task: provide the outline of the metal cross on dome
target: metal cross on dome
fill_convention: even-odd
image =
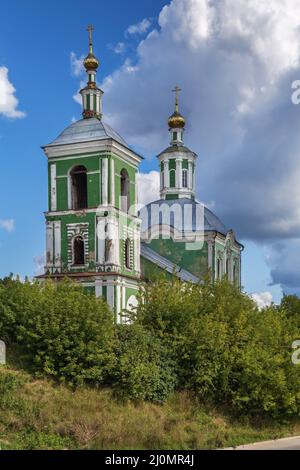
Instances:
[[[91,47],[92,44],[92,33],[94,30],[94,29],[93,25],[89,24],[91,25],[88,25],[87,30],[89,34],[89,43]]]
[[[179,86],[175,86],[175,88],[171,91],[175,93],[175,106],[177,112],[178,110],[178,104],[179,92],[182,91]]]

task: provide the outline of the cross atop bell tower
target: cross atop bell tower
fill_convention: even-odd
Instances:
[[[93,54],[92,45],[93,47],[92,40],[92,33],[94,30],[94,29],[93,25],[89,24],[91,25],[88,25],[87,29],[89,36],[89,51],[92,55]]]
[[[92,33],[94,29],[92,25],[88,25],[87,29],[89,40],[89,52],[83,63],[87,73],[88,79],[87,86],[80,91],[83,101],[83,118],[96,118],[101,119],[102,115],[101,110],[101,98],[104,92],[98,88],[96,82],[96,73],[99,66],[99,60],[95,56],[93,50]]]

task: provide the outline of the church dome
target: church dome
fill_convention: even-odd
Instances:
[[[91,118],[89,119],[82,119],[75,122],[68,126],[54,141],[49,144],[49,146],[54,146],[84,142],[87,142],[99,140],[112,139],[124,146],[130,148],[128,144],[124,140],[121,136],[108,125],[96,118]]]
[[[185,127],[185,118],[177,111],[175,111],[170,117],[168,121],[168,124],[170,129],[183,128]]]
[[[185,198],[179,198],[181,199],[169,200],[161,199],[148,204],[141,209],[139,215],[142,220],[141,230],[142,234],[146,230],[155,225],[156,222],[152,220],[153,214],[156,214],[161,205],[166,205],[171,206],[175,203],[182,211],[183,217],[182,230],[185,231],[196,231],[197,229],[197,206],[202,206],[201,213],[203,213],[204,218],[203,223],[200,224],[204,231],[215,231],[220,233],[226,235],[229,231],[217,216],[209,209],[193,199]],[[171,212],[170,221],[170,225],[176,228],[176,223],[174,220],[174,216]],[[163,223],[162,214],[160,214],[159,224]],[[186,215],[192,216],[192,220],[186,220]]]
[[[96,71],[99,66],[99,60],[95,57],[93,53],[89,53],[86,58],[85,58],[83,63],[86,70],[90,71],[94,70]]]

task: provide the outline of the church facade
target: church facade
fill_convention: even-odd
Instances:
[[[185,120],[178,110],[178,88],[174,89],[176,93],[175,111],[169,120],[170,146],[158,155],[160,170],[160,199],[142,208],[138,214],[137,207],[137,174],[142,157],[129,147],[122,137],[102,120],[102,90],[97,86],[96,75],[99,63],[93,52],[92,39],[92,27],[89,27],[89,52],[84,61],[87,77],[87,84],[81,91],[83,111],[81,119],[71,124],[53,141],[43,147],[48,163],[49,209],[45,214],[46,228],[46,255],[45,272],[39,279],[51,278],[57,280],[67,277],[81,283],[89,291],[96,295],[104,297],[114,314],[116,322],[122,323],[122,312],[135,307],[141,279],[146,280],[163,271],[189,281],[198,282],[209,272],[213,281],[227,275],[229,279],[240,285],[241,259],[242,246],[237,241],[232,230],[228,230],[214,214],[195,199],[195,172],[197,155],[184,145]]]

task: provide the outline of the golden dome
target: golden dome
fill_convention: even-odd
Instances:
[[[185,126],[185,118],[177,111],[175,111],[170,117],[168,121],[169,128],[171,129],[180,128],[184,128]]]
[[[97,70],[98,66],[99,66],[99,62],[97,58],[92,54],[94,53],[89,53],[86,58],[85,58],[83,63],[85,68],[89,71],[90,70]]]

